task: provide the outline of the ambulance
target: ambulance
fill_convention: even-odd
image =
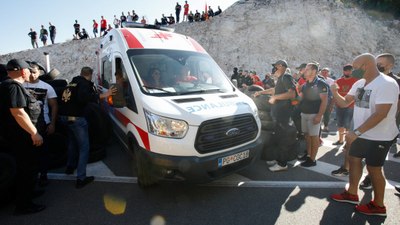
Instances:
[[[149,186],[161,180],[179,180],[198,183],[209,182],[247,167],[259,157],[261,150],[261,142],[260,137],[261,125],[256,106],[252,100],[235,87],[221,69],[200,44],[190,37],[173,32],[165,28],[152,25],[136,25],[128,24],[128,28],[113,29],[103,37],[97,54],[98,60],[98,69],[97,82],[100,89],[105,91],[114,86],[118,91],[102,103],[114,123],[114,130],[120,140],[132,153],[137,169],[138,184],[143,187]]]

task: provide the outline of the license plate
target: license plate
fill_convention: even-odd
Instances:
[[[220,168],[227,165],[243,160],[249,157],[249,150],[248,150],[228,156],[221,158],[218,159],[218,167]]]

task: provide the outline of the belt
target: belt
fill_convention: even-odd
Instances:
[[[68,122],[73,122],[77,120],[77,119],[81,117],[70,116],[66,116]]]

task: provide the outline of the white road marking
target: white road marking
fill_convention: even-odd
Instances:
[[[321,161],[317,161],[317,166],[313,167],[301,167],[304,169],[335,178],[340,181],[261,181],[251,180],[248,178],[238,174],[234,174],[206,184],[202,184],[202,186],[215,187],[235,187],[258,188],[297,188],[344,188],[348,181],[348,177],[336,177],[331,175],[331,171],[338,169],[338,166]],[[88,164],[87,170],[87,174],[91,176],[95,176],[95,181],[99,182],[126,183],[137,184],[137,177],[116,176],[101,160],[99,162]],[[48,175],[49,179],[58,180],[76,180],[76,173],[73,175],[69,175],[57,173],[49,173]],[[395,181],[387,180],[386,189],[394,189],[394,185],[400,185],[400,183]],[[338,146],[332,145],[333,142],[328,140],[324,140],[324,147],[329,147],[334,148]],[[394,158],[391,152],[386,159],[390,161],[400,162],[400,159]],[[288,163],[291,164],[295,167],[300,166],[300,161],[294,160]],[[321,157],[325,154],[322,154],[317,156]],[[365,169],[363,174],[366,175]]]

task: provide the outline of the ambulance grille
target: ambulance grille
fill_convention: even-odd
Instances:
[[[197,134],[195,143],[195,147],[198,152],[203,154],[217,151],[222,150],[243,144],[247,142],[251,141],[255,139],[258,133],[258,129],[257,124],[254,118],[251,114],[244,114],[240,115],[210,120],[203,122],[200,126]]]

